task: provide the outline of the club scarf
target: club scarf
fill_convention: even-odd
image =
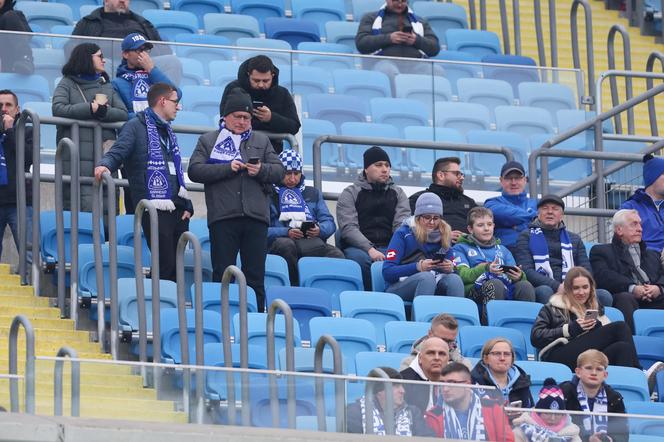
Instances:
[[[143,70],[131,71],[127,70],[119,76],[131,83],[132,99],[132,104],[133,112],[137,112],[145,110],[149,107],[147,99],[147,95],[150,87],[149,77],[149,73]]]
[[[588,413],[608,413],[608,401],[604,387],[601,388],[595,398],[593,409],[591,411],[587,396],[580,381],[577,385],[577,393],[581,411]],[[583,422],[583,431],[587,434],[593,434],[599,432],[608,432],[608,420],[607,416],[601,415],[584,415]]]
[[[0,136],[0,186],[8,185],[8,172],[7,165],[4,148],[4,142],[6,137],[6,133],[2,133]],[[0,122],[1,124],[1,119]]]
[[[452,439],[475,440],[487,440],[483,421],[482,408],[480,397],[473,392],[471,402],[469,409],[469,415],[466,424],[466,428],[463,428],[457,416],[456,411],[452,407],[445,403],[443,404],[444,426],[444,437]]]
[[[470,234],[467,237],[476,245],[475,249],[478,253],[487,263],[497,258],[499,264],[505,264],[504,255],[500,245],[499,246],[494,236],[489,243],[482,244],[474,235]],[[497,275],[488,271],[484,271],[475,281],[474,286],[479,290],[486,281],[496,279],[502,282],[506,289],[505,299],[512,300],[514,296],[514,283],[505,273]],[[492,245],[495,251],[494,258],[487,257],[482,249],[483,249],[482,245]]]
[[[274,185],[273,186],[278,195],[279,208],[280,214],[279,221],[283,222],[288,221],[291,228],[299,228],[303,221],[311,221],[314,219],[302,194],[305,188],[305,181],[303,176],[299,185],[292,188]]]
[[[408,6],[407,17],[413,29],[413,32],[418,35],[424,37],[424,28],[422,23],[418,19],[411,8]],[[379,10],[375,19],[372,25],[372,35],[376,35],[380,34],[382,29],[384,16],[386,11],[386,4],[384,4]],[[382,55],[382,49],[375,52],[374,51],[374,55]],[[420,50],[420,52],[425,59],[427,56],[424,52]]]
[[[539,227],[532,227],[530,230],[530,237],[529,246],[535,265],[535,270],[540,273],[545,275],[550,278],[554,278],[553,271],[551,267],[548,246],[543,230]],[[560,229],[560,239],[562,259],[562,279],[564,279],[568,271],[574,266],[573,249],[566,227],[563,224]]]
[[[564,441],[572,440],[573,436],[560,436],[554,431],[542,424],[538,425],[534,423],[526,423],[524,422],[518,426],[523,432],[527,438],[527,441],[532,442],[541,442]]]
[[[412,420],[412,413],[404,406],[396,410],[395,423],[395,435],[400,436],[412,436],[411,424]],[[386,435],[386,433],[383,418],[379,410],[379,406],[376,401],[373,401],[373,432],[368,434],[382,435]],[[361,397],[359,400],[360,404],[363,433],[367,434],[365,419],[366,414],[365,403],[365,397]]]
[[[155,206],[157,210],[170,211],[175,210],[175,206],[171,198],[173,194],[168,178],[170,174],[168,166],[165,162],[161,147],[161,141],[157,126],[165,127],[167,131],[169,146],[172,152],[175,170],[179,185],[178,197],[187,198],[187,192],[185,187],[184,176],[182,168],[180,152],[176,137],[169,124],[164,122],[150,107],[144,113],[147,132],[148,142],[147,180],[146,184],[148,197]]]
[[[240,150],[240,146],[242,142],[248,140],[253,130],[249,129],[241,134],[234,134],[226,128],[224,119],[220,119],[219,132],[213,149],[207,162],[211,164],[228,163],[236,159],[242,161]]]

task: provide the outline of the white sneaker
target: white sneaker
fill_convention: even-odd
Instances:
[[[664,370],[664,362],[659,361],[656,362],[648,369],[645,372],[647,379],[650,394],[654,391],[655,387],[657,373]]]

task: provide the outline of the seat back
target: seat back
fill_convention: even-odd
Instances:
[[[311,339],[309,324],[310,320],[315,317],[331,317],[333,311],[338,311],[339,307],[330,293],[324,290],[310,287],[280,287],[274,286],[266,288],[266,298],[268,306],[276,299],[281,299],[285,301],[292,310],[293,316],[298,322],[300,329],[300,335],[303,341],[309,342]]]
[[[455,317],[459,324],[459,328],[466,326],[479,326],[480,324],[477,306],[473,301],[467,298],[443,296],[423,295],[414,297],[412,315],[414,321],[425,322],[429,323],[437,315],[441,313],[447,313]]]
[[[359,22],[335,21],[330,21],[325,24],[325,34],[327,38],[326,42],[342,44],[348,47],[353,53],[357,52],[355,44],[355,37],[359,26]]]
[[[200,112],[209,115],[215,115],[219,113],[219,99],[223,94],[223,87],[207,86],[182,86],[182,106],[184,110]]]
[[[552,378],[559,384],[572,378],[573,374],[571,370],[566,365],[554,362],[534,361],[524,361],[518,361],[518,366],[524,370],[530,377],[530,390],[534,399],[538,398],[540,391],[544,384],[544,381],[548,378]]]
[[[514,132],[477,130],[471,130],[466,133],[467,139],[469,144],[493,145],[502,146],[511,149],[515,159],[523,164],[527,162],[528,155],[530,150],[530,143],[528,139],[522,135]],[[473,169],[483,172],[487,176],[500,176],[500,171],[505,160],[503,155],[477,152],[472,152],[470,155],[471,162]]]
[[[610,383],[611,387],[621,393],[625,401],[650,401],[650,396],[647,380],[645,374],[641,369],[630,367],[608,365],[607,371],[610,376]]]
[[[300,286],[320,288],[326,290],[335,296],[346,290],[363,290],[363,284],[360,266],[354,261],[345,259],[333,258],[303,257],[298,262],[298,267],[300,279]]]
[[[335,69],[333,74],[335,93],[351,95],[366,99],[370,99],[378,97],[388,98],[392,96],[390,81],[387,75],[381,72],[365,70],[345,69]]]
[[[384,329],[385,335],[386,351],[395,353],[410,354],[413,343],[428,334],[430,327],[430,323],[425,322],[403,321],[392,321],[385,324]]]
[[[401,98],[373,98],[371,101],[371,109],[372,121],[376,123],[391,124],[398,127],[402,135],[405,127],[410,126],[427,126],[431,117],[427,106],[421,102],[416,100]]]
[[[171,9],[177,11],[183,11],[192,13],[196,16],[200,28],[204,27],[204,22],[203,17],[208,13],[224,13],[224,1],[212,0],[173,0],[171,3]]]
[[[178,10],[146,9],[142,15],[156,27],[160,35],[164,40],[173,41],[178,34],[197,34],[199,27],[199,22],[197,17],[194,13],[186,11]]]
[[[434,110],[434,121],[436,126],[455,129],[464,134],[471,130],[490,130],[490,113],[489,109],[482,105],[474,103],[454,102],[436,102]]]
[[[536,355],[537,351],[530,342],[530,336],[532,327],[537,316],[543,306],[538,303],[512,300],[492,300],[486,305],[487,313],[488,325],[493,326],[510,328],[519,331],[523,336],[527,346],[528,354]]]
[[[343,354],[347,359],[349,365],[348,369],[356,372],[354,364],[356,353],[363,351],[376,351],[376,333],[373,324],[365,319],[316,317],[311,319],[310,323],[310,327],[312,342],[317,342],[320,337],[325,334],[330,335],[336,339],[340,346]]]
[[[172,309],[166,308],[161,311],[160,321],[162,362],[180,364],[182,363],[182,355],[180,345],[181,338],[180,334],[178,313],[177,309]],[[204,344],[208,344],[213,343],[219,345],[223,342],[221,331],[221,317],[218,313],[211,311],[203,311],[203,338]],[[195,330],[195,313],[193,309],[186,309],[185,313],[187,325],[187,333],[189,356],[189,363],[195,363],[196,359]]]
[[[338,94],[310,94],[306,99],[308,115],[311,118],[327,120],[333,123],[338,130],[342,123],[351,121],[360,122],[366,122],[369,111],[366,101],[354,96]]]
[[[135,278],[118,278],[118,308],[120,325],[123,329],[134,332],[139,330],[139,322],[137,292],[136,282]],[[177,287],[175,282],[167,280],[159,280],[159,290],[160,310],[166,308],[177,308]],[[146,277],[143,281],[145,301],[146,321],[146,329],[150,334],[152,331],[152,280]]]
[[[42,28],[44,32],[49,32],[52,27],[58,25],[74,25],[72,8],[67,4],[59,3],[25,2],[21,1],[16,5],[16,9],[23,12],[30,26],[36,25]]]
[[[261,31],[264,32],[264,23],[266,19],[276,17],[284,17],[286,5],[284,0],[231,0],[231,9],[233,13],[247,15],[254,17],[258,20]]]
[[[216,312],[222,315],[221,307],[221,290],[222,284],[218,282],[202,282],[202,309]],[[235,315],[239,313],[239,285],[232,282],[229,286],[229,319],[232,320]],[[257,303],[255,291],[251,287],[247,286],[247,308],[248,312],[257,312]],[[192,308],[196,307],[195,292],[195,286],[192,285],[187,295],[190,296]],[[234,337],[233,330],[231,326],[231,332]],[[222,317],[222,321],[225,319]]]
[[[360,352],[355,355],[356,373],[359,376],[368,376],[371,370],[378,367],[390,367],[400,372],[400,366],[403,359],[404,355],[400,353],[382,352]]]
[[[207,34],[226,36],[234,45],[238,38],[245,37],[260,37],[260,29],[257,19],[249,15],[237,14],[208,13],[204,17],[204,27]]]
[[[267,313],[260,313],[250,312],[247,317],[248,321],[247,327],[248,331],[248,343],[266,348],[267,346],[266,334]],[[275,367],[278,362],[278,357],[279,351],[287,345],[286,336],[285,320],[283,315],[279,314],[275,316],[275,335]],[[301,346],[300,328],[297,319],[293,319],[293,342],[288,344],[297,347]],[[238,313],[233,318],[233,322],[234,336],[240,336],[240,318]]]
[[[459,329],[459,343],[462,354],[466,357],[481,357],[481,350],[485,342],[489,339],[496,337],[502,337],[507,339],[511,342],[518,361],[525,361],[528,359],[525,339],[521,332],[511,328],[490,326],[467,326]]]
[[[647,369],[657,361],[664,361],[664,338],[658,337],[634,335],[633,338],[639,360],[643,368]]]
[[[498,130],[504,131],[517,132],[524,136],[529,137],[535,135],[550,134],[554,133],[553,121],[550,113],[546,110],[541,108],[522,106],[497,106],[495,110],[496,126]]]
[[[634,312],[635,334],[645,336],[660,337],[664,337],[664,311],[659,310],[639,309]]]
[[[501,80],[482,79],[472,78],[462,78],[457,81],[457,85],[459,100],[463,102],[482,104],[490,110],[492,118],[495,122],[495,115],[494,111],[497,106],[510,106],[514,104],[514,96],[512,88],[510,84]]]
[[[287,41],[293,48],[297,47],[299,43],[307,41],[316,42],[320,41],[320,32],[318,26],[314,21],[299,19],[272,17],[264,20],[264,29],[267,38],[281,39]]]
[[[461,29],[449,29],[445,32],[445,36],[447,43],[447,49],[455,51],[463,51],[468,52],[480,58],[489,54],[501,54],[502,52],[498,35],[493,32],[488,31]]]
[[[406,321],[404,302],[399,296],[391,293],[385,293],[361,291],[345,291],[339,294],[340,311],[342,317],[365,319],[369,321],[374,325],[376,332],[376,340],[378,345],[385,345],[385,337],[384,330],[386,322],[395,321]]]
[[[298,19],[303,19],[313,21],[318,25],[320,35],[324,35],[325,29],[325,23],[332,21],[346,21],[346,16],[344,0],[318,0],[314,1],[308,0],[291,0],[293,16]]]
[[[96,278],[94,251],[94,244],[79,244],[79,261],[78,284],[79,295],[93,297],[97,297],[98,290]],[[117,246],[117,278],[132,278],[135,276],[134,263],[134,248],[126,246]],[[101,248],[102,254],[102,262],[104,285],[104,292],[105,298],[110,299],[109,250],[109,244],[102,244]],[[97,309],[91,309],[90,312],[96,320]]]

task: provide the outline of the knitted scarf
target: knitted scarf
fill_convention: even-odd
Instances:
[[[229,163],[235,159],[242,161],[240,150],[241,143],[249,139],[251,135],[252,130],[250,129],[240,134],[234,134],[226,128],[224,118],[220,119],[219,132],[213,149],[207,162],[211,164],[220,163]]]
[[[148,108],[147,94],[150,87],[149,76],[148,72],[141,70],[131,71],[127,70],[119,76],[131,83],[132,99],[132,103],[133,111],[136,112],[142,111]]]
[[[8,184],[8,172],[7,165],[4,148],[4,143],[6,136],[5,132],[0,135],[0,186],[4,186]]]
[[[577,393],[581,411],[588,413],[607,413],[608,409],[608,401],[604,387],[601,388],[595,398],[593,409],[590,409],[588,398],[580,381],[577,385]],[[599,432],[607,432],[608,428],[608,420],[607,416],[601,415],[591,415],[589,414],[584,416],[583,421],[583,432],[587,434],[593,434]]]
[[[496,279],[502,282],[506,289],[505,299],[512,300],[514,295],[514,282],[505,274],[495,274],[488,271],[485,271],[476,279],[474,284],[475,288],[480,289],[485,282],[491,280]],[[488,245],[493,245],[495,252],[494,258],[497,258],[499,264],[504,264],[503,253],[494,236]],[[484,254],[482,247],[482,243],[473,235],[469,233],[468,238],[476,245],[475,250],[483,257],[486,262],[493,261]]]
[[[299,185],[292,188],[274,185],[273,186],[278,195],[279,208],[280,214],[279,221],[289,221],[289,227],[294,228],[299,228],[303,221],[310,221],[314,219],[302,194],[305,188],[305,181],[303,176]]]
[[[532,423],[526,422],[520,424],[519,427],[526,436],[529,442],[540,442],[563,441],[573,440],[574,436],[561,436],[558,434],[565,426],[568,423],[569,417],[565,416],[556,426],[550,427],[543,421],[537,413],[533,412],[530,415],[533,421]]]
[[[418,35],[424,37],[424,28],[422,23],[418,19],[411,8],[408,6],[407,17],[413,29],[413,32]],[[372,35],[379,35],[382,29],[384,16],[386,11],[386,4],[384,4],[379,10],[375,19],[372,25]],[[382,49],[375,52],[374,51],[374,55],[382,55]],[[426,58],[427,56],[423,51],[419,51],[422,53],[423,58]]]
[[[165,127],[168,135],[167,148],[171,150],[173,158],[175,171],[179,185],[178,195],[182,198],[187,198],[183,172],[181,162],[180,152],[176,137],[170,125],[166,123],[149,107],[144,113],[148,140],[148,155],[146,181],[147,193],[148,197],[158,210],[169,211],[175,210],[175,206],[172,200],[173,190],[170,186],[169,177],[170,173],[169,168],[164,158],[161,147],[161,141],[157,126]]]
[[[412,436],[411,423],[412,425],[412,413],[404,406],[396,410],[395,423],[395,435],[400,436]],[[376,401],[373,401],[373,428],[370,434],[381,435],[386,435],[386,433],[383,418],[379,410],[379,407]],[[363,431],[365,435],[367,432],[365,421],[366,412],[365,405],[365,398],[363,395],[359,400],[361,411],[361,416]]]
[[[463,428],[457,416],[456,410],[446,403],[443,404],[444,426],[444,438],[470,440],[487,440],[483,421],[482,408],[480,398],[477,394],[471,393],[472,397],[469,409],[469,414],[465,429]]]
[[[553,279],[553,271],[551,267],[548,246],[544,233],[540,227],[532,227],[530,230],[530,235],[529,248],[534,260],[536,271]],[[564,225],[560,229],[560,238],[562,258],[562,279],[564,279],[568,271],[574,266],[573,251],[572,245],[568,234]]]

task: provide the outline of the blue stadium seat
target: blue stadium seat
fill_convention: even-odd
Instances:
[[[182,355],[180,345],[181,338],[180,334],[179,325],[178,310],[167,308],[161,310],[160,322],[161,336],[161,354],[162,362],[167,363],[182,364]],[[203,311],[203,338],[204,344],[215,344],[220,346],[223,341],[221,330],[221,317],[218,313],[211,311]],[[186,316],[189,359],[190,364],[195,363],[196,357],[195,334],[195,313],[193,309],[185,309]]]
[[[404,129],[404,138],[409,140],[446,142],[462,144],[466,144],[466,138],[458,130],[448,128],[424,126],[409,126]],[[461,160],[461,168],[465,168],[465,156],[456,151],[440,150],[410,149],[408,151],[409,156],[410,168],[414,170],[419,170],[424,173],[429,171],[432,165],[437,158],[452,156],[459,156]]]
[[[350,136],[373,137],[379,136],[382,138],[393,138],[398,139],[402,137],[397,128],[390,124],[347,122],[341,125],[341,135]],[[370,145],[347,144],[343,146],[346,163],[349,167],[363,167],[363,153]],[[398,148],[388,147],[384,149],[388,154],[392,160],[392,168],[396,170],[406,168],[402,161],[396,161],[400,157]]]
[[[186,43],[189,45],[174,45],[176,54],[180,57],[184,57],[196,59],[202,63],[206,74],[206,78],[215,79],[210,76],[210,71],[207,66],[211,61],[231,60],[234,55],[234,50],[215,47],[207,47],[201,45],[229,46],[233,44],[227,37],[204,34],[203,35],[183,34],[179,34],[175,40],[178,43]]]
[[[493,32],[489,31],[462,29],[448,29],[445,34],[448,50],[468,52],[480,58],[489,54],[501,54],[502,52],[498,35]]]
[[[381,292],[385,291],[386,287],[386,283],[382,275],[382,269],[383,261],[377,261],[372,263],[371,268],[372,290],[377,292]]]
[[[56,25],[73,25],[74,21],[72,8],[68,4],[58,3],[52,3],[25,1],[16,3],[16,9],[23,12],[30,26],[37,25],[41,27],[45,32],[49,32],[52,27]]]
[[[73,19],[75,22],[81,18],[80,11],[81,6],[89,6],[95,8],[101,7],[101,2],[97,0],[51,0],[50,3],[63,3],[68,5],[72,9]]]
[[[392,97],[390,81],[387,75],[381,72],[366,70],[344,69],[336,69],[333,73],[335,92],[340,94],[353,95],[363,99],[382,98],[387,98]]]
[[[134,233],[134,215],[132,214],[117,215],[115,220],[116,224],[116,239],[118,245],[129,246],[135,248]],[[142,264],[144,268],[149,268],[151,264],[151,255],[142,227],[140,230],[141,234],[142,252]]]
[[[199,112],[208,115],[215,115],[219,113],[219,103],[220,99],[223,94],[223,88],[218,86],[182,86],[182,102],[183,110]]]
[[[337,69],[353,69],[355,66],[355,61],[353,57],[345,56],[332,56],[327,53],[353,54],[351,50],[348,46],[339,43],[305,42],[301,42],[296,49],[299,51],[324,52],[325,54],[302,53],[298,54],[298,62],[300,66],[310,66],[320,68],[325,70],[329,73]]]
[[[311,118],[328,120],[334,124],[339,129],[342,123],[351,121],[362,122],[366,122],[369,111],[366,101],[354,96],[350,96],[338,94],[312,94],[306,97],[308,116]]]
[[[43,263],[48,264],[54,264],[58,262],[58,258],[55,211],[42,211],[40,214],[40,226],[41,258]],[[92,214],[88,212],[80,212],[78,222],[78,238],[79,246],[82,244],[93,244]],[[70,243],[71,227],[71,211],[63,211],[64,229],[65,257],[65,263],[70,263],[71,259]],[[103,228],[100,232],[102,242],[104,239]]]
[[[359,376],[367,376],[371,370],[377,367],[390,367],[400,372],[400,365],[405,355],[401,353],[383,352],[360,352],[355,355],[356,373]]]
[[[207,77],[203,63],[197,59],[184,57],[179,57],[183,69],[181,83],[180,81],[180,86],[201,86],[206,85]],[[204,119],[207,120],[208,116]]]
[[[333,43],[342,44],[348,47],[352,52],[357,53],[355,42],[355,37],[359,26],[359,22],[335,21],[330,21],[325,24],[325,29],[326,41],[329,43]]]
[[[138,14],[142,14],[144,10],[151,9],[163,9],[163,0],[131,0],[131,10]]]
[[[539,70],[531,67],[536,67],[536,63],[534,59],[524,56],[496,54],[489,54],[482,57],[484,78],[507,81],[512,87],[516,97],[518,94],[518,85],[522,82],[534,82],[539,81]],[[514,65],[512,66],[499,66],[501,65]]]
[[[343,354],[347,359],[348,365],[348,370],[356,374],[355,363],[355,355],[360,352],[365,351],[375,352],[376,348],[376,332],[372,323],[364,319],[346,318],[337,318],[317,317],[311,319],[310,323],[311,337],[312,342],[317,342],[320,337],[325,334],[331,335],[336,339],[340,346]]]
[[[287,18],[281,18],[273,17],[264,20],[264,26],[266,37],[269,38],[279,39],[287,41],[293,48],[297,47],[300,42],[315,42],[320,41],[320,32],[316,23],[310,20],[306,20]]]
[[[221,315],[221,282],[202,282],[202,309],[216,312]],[[234,318],[235,314],[239,313],[239,285],[232,283],[229,286],[229,305],[230,319]],[[257,301],[255,292],[251,287],[247,286],[247,308],[248,312],[257,312]],[[195,295],[195,287],[193,284],[186,293],[187,301],[191,301],[191,309],[195,308],[196,304]],[[231,327],[231,335],[234,332],[233,327]]]
[[[197,34],[199,27],[199,22],[197,17],[194,13],[180,10],[147,9],[141,14],[155,26],[163,40],[174,41],[177,34]]]
[[[209,77],[213,85],[225,88],[227,84],[238,79],[238,72],[241,62],[229,60],[214,60],[209,63]],[[217,100],[220,101],[221,95],[220,95]],[[218,112],[218,105],[217,110],[214,115]]]
[[[331,317],[333,311],[339,311],[339,305],[338,299],[325,290],[309,287],[273,287],[266,288],[266,298],[268,307],[276,299],[281,299],[289,305],[293,313],[294,318],[298,321],[300,329],[300,336],[303,341],[310,342],[311,338],[309,327],[309,322],[311,318],[318,317]]]
[[[406,321],[392,321],[385,324],[384,329],[385,333],[386,351],[404,354],[410,354],[413,343],[422,337],[428,334],[430,327],[430,323],[426,322]]]
[[[294,347],[294,363],[296,372],[306,372],[311,373],[315,372],[314,367],[315,348],[310,348]],[[326,348],[323,353],[323,373],[334,373],[333,355],[330,349]],[[279,363],[278,368],[283,371],[287,370],[286,353],[286,349],[282,348],[279,352]],[[346,360],[342,354],[342,373],[346,373],[343,367],[346,365]]]
[[[664,338],[658,337],[634,335],[633,338],[641,366],[645,369],[647,369],[654,363],[658,361],[664,361]]]
[[[609,365],[607,371],[610,377],[610,383],[611,387],[621,393],[625,401],[650,401],[650,396],[646,376],[642,370],[637,368]]]
[[[545,109],[525,106],[499,106],[495,108],[496,124],[497,130],[515,132],[527,137],[537,135],[554,133],[553,121],[549,112]]]
[[[428,126],[430,123],[430,113],[425,105],[419,101],[403,98],[373,98],[371,101],[371,109],[372,121],[376,123],[391,124],[397,127],[403,135],[404,127],[411,126]]]
[[[459,327],[459,345],[464,357],[481,357],[481,351],[482,347],[487,340],[496,337],[502,337],[511,341],[516,356],[516,360],[521,361],[527,361],[527,351],[525,338],[521,332],[511,328],[488,326],[476,326]]]
[[[627,414],[646,415],[653,416],[653,419],[629,417],[630,441],[634,440],[632,434],[658,436],[660,440],[664,430],[664,420],[660,417],[664,416],[664,403],[659,402],[641,401],[625,401],[625,406]]]
[[[231,9],[234,14],[242,14],[255,17],[258,21],[262,32],[264,32],[264,21],[269,18],[276,17],[284,17],[286,6],[284,0],[231,0]]]
[[[546,378],[552,377],[558,384],[571,380],[574,373],[566,365],[554,362],[534,361],[527,361],[523,360],[518,362],[518,366],[524,370],[530,377],[531,384],[530,389],[533,398],[537,398]]]
[[[319,35],[324,35],[325,31],[325,23],[332,21],[345,21],[346,17],[344,0],[318,0],[314,1],[308,0],[291,0],[293,17],[297,19],[308,20],[315,22],[319,28]]]
[[[337,135],[338,131],[334,124],[328,120],[309,118],[302,119],[302,137],[303,141],[302,149],[303,159],[306,165],[313,165],[313,158],[312,147],[315,140],[322,135]],[[340,161],[339,144],[334,144],[326,143],[321,146],[321,164],[333,166],[346,166]]]
[[[434,32],[439,38],[441,45],[446,45],[445,37],[447,29],[468,29],[468,22],[466,16],[466,11],[464,7],[460,5],[451,3],[441,3],[422,1],[416,1],[412,6],[414,13],[418,16],[426,18]]]
[[[452,87],[449,80],[444,77],[419,74],[397,74],[394,79],[395,89],[395,97],[417,100],[425,104],[432,111],[435,101],[452,101]]]
[[[442,50],[432,59],[443,61],[436,64],[445,69],[445,77],[450,81],[454,93],[457,93],[456,84],[459,78],[473,78],[480,77],[482,72],[480,63],[480,58],[470,53],[458,51]],[[452,63],[445,62],[450,60]]]
[[[352,0],[352,10],[353,20],[356,22],[360,22],[362,18],[366,13],[375,12],[383,5],[386,3],[382,0]]]
[[[519,84],[518,88],[519,92],[519,99],[521,106],[539,107],[548,110],[555,122],[556,114],[559,110],[573,110],[577,109],[576,100],[573,92],[569,87],[562,84],[554,83],[524,82]]]
[[[664,338],[664,311],[659,310],[639,309],[634,312],[635,335],[637,335],[657,337]]]
[[[378,345],[385,345],[385,337],[384,330],[386,322],[395,321],[406,321],[405,309],[403,300],[397,295],[390,293],[359,291],[345,291],[339,294],[339,302],[342,317],[365,319],[369,321],[374,325],[376,332],[376,341]]]
[[[50,48],[52,49],[42,49],[36,48],[32,50],[35,70],[35,74],[42,76],[48,80],[50,91],[53,91],[55,86],[54,82],[56,78],[61,76],[62,67],[65,63],[64,51],[61,49]]]
[[[245,37],[260,37],[260,31],[257,19],[251,16],[239,14],[232,14],[211,13],[204,15],[204,26],[206,34],[218,35],[226,37],[234,44],[238,38]]]
[[[185,249],[184,258],[185,284],[185,293],[188,293],[189,287],[194,284],[194,254],[193,249]],[[211,256],[209,252],[203,251],[201,253],[202,275],[202,281],[205,282],[212,281],[212,269]]]
[[[48,81],[42,75],[25,75],[10,73],[0,73],[0,84],[11,85],[11,89],[19,97],[19,103],[23,103],[31,101],[42,101],[40,102],[50,101],[50,94]],[[29,2],[22,2],[24,4]]]
[[[496,107],[501,105],[510,106],[514,104],[514,97],[512,88],[510,84],[501,80],[480,79],[472,78],[465,78],[457,80],[457,85],[459,100],[463,102],[480,104],[485,106],[490,110],[492,121],[496,121],[494,111]]]
[[[227,372],[223,371],[206,370],[205,375],[205,397],[211,400],[226,400],[228,397]],[[204,362],[206,366],[221,367],[225,367],[224,354],[223,356],[224,345],[214,342],[204,344]],[[267,369],[267,362],[265,348],[258,346],[250,345],[248,348],[248,368],[253,369]],[[241,368],[240,349],[240,344],[233,343],[231,347],[232,366],[236,368]],[[239,402],[241,399],[242,376],[239,372],[234,373],[235,398]],[[266,374],[249,373],[249,383],[260,383],[265,386],[266,378]]]
[[[511,328],[516,330],[522,333],[526,343],[528,354],[536,355],[538,352],[532,345],[530,341],[530,335],[533,323],[542,307],[540,303],[511,300],[492,300],[487,303],[487,313],[488,325],[493,326]]]
[[[278,255],[270,254],[266,254],[265,275],[264,283],[265,287],[273,287],[290,286],[290,281],[287,263],[284,258]]]
[[[201,30],[204,26],[204,16],[208,13],[224,13],[224,1],[216,0],[173,0],[171,3],[171,9],[177,11],[183,11],[192,13],[196,15],[198,21],[198,25]]]
[[[201,246],[201,249],[205,251],[210,252],[210,239],[209,232],[206,219],[195,218],[190,220],[189,225],[189,231],[195,235],[199,241]]]
[[[271,407],[270,390],[266,381],[266,383],[252,382],[250,389],[251,404],[250,402],[251,423],[253,426],[266,428],[273,427],[272,415],[273,411]],[[311,416],[316,414],[316,410],[313,385],[299,385],[297,389],[295,408],[295,416]],[[286,379],[282,378],[278,380],[278,411],[279,415],[278,424],[278,428],[288,428]]]
[[[295,428],[298,430],[318,431],[318,416],[303,416],[296,416],[296,424]],[[336,432],[336,417],[332,416],[325,416],[326,426],[326,432]]]
[[[262,313],[250,312],[248,315],[248,344],[259,346],[266,348],[266,329],[267,313]],[[279,314],[275,318],[275,366],[278,362],[278,355],[281,349],[287,345],[285,331],[285,321],[283,315]],[[293,343],[289,344],[297,347],[301,346],[300,328],[297,319],[293,319]],[[234,332],[234,336],[240,336],[240,327],[239,314],[235,314],[232,321]]]
[[[605,315],[612,321],[610,322],[624,321],[624,316],[622,312],[618,309],[614,307],[604,307],[605,313]],[[586,246],[586,248],[589,252],[590,248],[590,247]]]
[[[238,57],[238,61],[243,61],[258,55],[267,55],[276,66],[285,66],[290,67],[292,63],[292,57],[290,53],[286,52],[273,51],[273,49],[284,50],[290,51],[292,49],[289,43],[283,40],[267,38],[243,37],[237,39],[236,44],[238,47],[237,51]],[[242,48],[261,48],[257,50],[241,49]],[[280,80],[284,74],[280,73]]]
[[[280,68],[279,84],[291,90],[292,94],[296,94],[305,97],[310,94],[325,94],[330,91],[332,83],[332,77],[330,72],[319,67],[294,65],[292,70],[290,66]]]
[[[40,149],[49,149],[56,150],[56,129],[55,125],[46,124],[42,122],[40,128]],[[21,103],[21,109],[28,109],[34,111],[41,117],[52,117],[52,102],[42,102],[30,101]]]
[[[442,127],[455,129],[464,134],[471,130],[489,130],[490,126],[490,114],[489,109],[484,106],[479,104],[458,102],[436,102],[434,110],[434,125]]]
[[[354,261],[346,259],[334,258],[304,257],[299,259],[298,266],[300,281],[300,286],[320,288],[326,290],[334,296],[346,290],[363,290],[363,286],[361,270],[358,264]]]
[[[412,320],[420,322],[425,322],[429,323],[435,316],[441,313],[447,313],[455,317],[459,324],[459,329],[468,326],[479,326],[480,324],[477,306],[472,300],[460,297],[425,295],[420,295],[415,297],[413,301]]]
[[[520,162],[526,165],[530,149],[530,142],[527,138],[515,132],[476,130],[470,130],[466,135],[469,144],[492,145],[503,146],[511,149],[514,155],[515,160]],[[504,163],[505,159],[503,155],[497,154],[474,152],[470,152],[470,157],[473,170],[477,173],[482,173],[487,176],[499,176],[501,168]]]
[[[203,126],[211,128],[215,126],[214,121],[211,121],[209,116],[201,112],[189,111],[179,111],[176,118],[173,123],[174,126],[181,125]],[[200,134],[185,133],[176,131],[176,133],[180,150],[183,157],[190,157],[192,154],[198,142]],[[209,244],[207,244],[207,251],[209,251]],[[203,243],[202,247],[206,247]]]
[[[79,7],[79,17],[84,17],[90,14],[91,13],[96,9],[98,9],[101,5],[84,4]]]

